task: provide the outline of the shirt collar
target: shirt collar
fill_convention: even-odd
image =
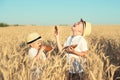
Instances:
[[[79,35],[77,36],[72,36],[72,38],[79,38],[83,36]]]

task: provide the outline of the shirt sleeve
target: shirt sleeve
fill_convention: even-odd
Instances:
[[[67,46],[67,42],[65,42],[64,45],[64,47]]]

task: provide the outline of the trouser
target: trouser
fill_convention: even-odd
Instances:
[[[66,80],[84,80],[84,73],[83,72],[81,73],[71,73],[67,72],[66,76]]]

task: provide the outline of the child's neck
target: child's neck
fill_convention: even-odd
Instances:
[[[73,33],[73,36],[82,36],[82,33]]]

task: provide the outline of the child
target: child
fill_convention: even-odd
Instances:
[[[65,53],[67,62],[69,65],[69,77],[66,79],[71,80],[80,80],[80,78],[79,74],[83,72],[84,71],[82,66],[80,62],[80,58],[84,57],[87,53],[88,51],[87,43],[83,36],[90,34],[91,28],[91,24],[87,22],[86,22],[81,19],[78,23],[76,23],[71,27],[73,34],[74,35],[69,36],[66,41],[64,45],[64,47],[68,46],[70,46],[66,48],[66,53],[67,51],[66,55]],[[57,43],[57,44],[59,51],[62,51],[64,49],[60,43],[59,38],[59,34],[56,30],[58,29],[55,29],[55,35]],[[74,48],[70,45],[78,45]]]
[[[34,32],[35,33],[30,33],[27,38],[27,44],[29,44],[31,48],[29,50],[29,55],[30,57],[36,59],[40,59],[38,58],[45,60],[46,58],[46,56],[43,51],[44,51],[45,47],[43,46],[42,45],[42,38],[38,33]]]

